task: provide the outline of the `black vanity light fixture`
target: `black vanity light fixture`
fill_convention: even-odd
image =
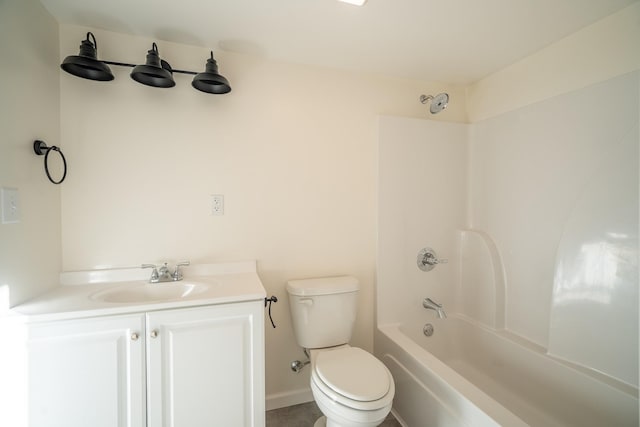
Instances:
[[[211,55],[206,64],[205,71],[196,75],[192,81],[192,86],[201,91],[214,94],[224,94],[230,92],[231,88],[227,79],[219,74],[217,64],[213,56],[213,52],[211,50]]]
[[[106,63],[97,59],[97,43],[93,34],[88,31],[86,39],[81,42],[79,55],[67,56],[61,65],[61,68],[69,73],[82,78],[101,81],[112,81],[114,77],[110,69]],[[93,44],[89,39],[90,35],[93,40]]]
[[[166,88],[175,86],[175,82],[173,79],[173,73],[169,64],[165,61],[160,59],[156,43],[152,43],[152,49],[148,51],[145,65],[138,65],[134,67],[131,73],[131,78],[138,82],[149,86]]]
[[[174,73],[195,75],[191,85],[196,89],[206,93],[217,94],[226,94],[232,90],[227,79],[219,74],[217,64],[211,50],[211,56],[207,60],[204,72],[198,73],[192,71],[172,69],[168,62],[160,58],[157,46],[155,42],[147,53],[145,65],[139,65],[110,61],[102,61],[97,59],[97,43],[94,35],[88,31],[86,39],[81,42],[79,56],[68,56],[61,65],[62,69],[76,76],[92,80],[109,81],[115,79],[107,64],[134,68],[131,73],[132,79],[147,86],[166,88],[176,86],[173,77]]]

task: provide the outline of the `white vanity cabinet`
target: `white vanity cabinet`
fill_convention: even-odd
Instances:
[[[144,314],[135,314],[87,319],[70,320],[31,324],[28,328],[27,355],[28,377],[28,426],[71,427],[77,426],[110,427],[116,426],[129,427],[145,426],[145,403],[144,341],[141,334],[144,329]]]
[[[263,301],[204,307],[159,311],[147,314],[147,399],[149,427],[264,426],[265,421],[264,368],[264,340]]]
[[[29,325],[28,355],[29,361],[29,426],[102,427],[135,427],[264,426],[264,325],[262,300],[234,303],[160,310],[141,313],[39,323]]]

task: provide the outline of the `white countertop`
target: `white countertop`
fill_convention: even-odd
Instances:
[[[206,291],[172,300],[133,302],[107,302],[93,296],[113,288],[121,288],[127,286],[139,286],[147,282],[151,271],[138,268],[101,270],[61,273],[61,286],[11,309],[11,316],[21,317],[28,322],[48,321],[152,311],[175,308],[254,301],[263,301],[266,296],[266,292],[256,271],[255,261],[219,264],[202,264],[185,267],[183,271],[185,283],[193,281],[208,284]],[[149,286],[163,286],[163,282]]]

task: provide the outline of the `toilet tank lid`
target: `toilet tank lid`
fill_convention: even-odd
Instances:
[[[325,295],[355,292],[359,290],[359,282],[355,277],[349,276],[340,276],[336,277],[314,278],[309,279],[293,280],[287,282],[287,292],[292,295],[303,296]]]

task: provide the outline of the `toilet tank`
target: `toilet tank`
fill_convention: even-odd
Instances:
[[[357,306],[357,293],[359,289],[358,279],[350,276],[334,277],[287,281],[287,291],[289,295],[289,302],[295,336],[299,345],[305,348],[321,348],[335,346],[348,343],[351,337],[355,322]]]

